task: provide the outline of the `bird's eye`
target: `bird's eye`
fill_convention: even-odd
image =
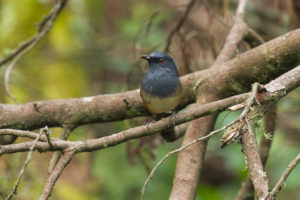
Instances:
[[[165,62],[165,60],[163,59],[159,59],[159,63],[161,64]]]

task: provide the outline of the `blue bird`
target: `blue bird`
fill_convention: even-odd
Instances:
[[[149,55],[142,55],[141,58],[147,60],[149,65],[148,71],[144,76],[142,80],[141,85],[140,94],[147,109],[153,114],[157,114],[168,113],[172,112],[178,105],[181,99],[182,95],[182,88],[178,73],[177,68],[174,61],[172,57],[164,53],[160,52],[154,52]]]

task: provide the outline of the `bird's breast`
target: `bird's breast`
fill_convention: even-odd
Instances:
[[[168,113],[172,110],[176,108],[180,101],[182,94],[182,89],[179,78],[177,77],[160,76],[156,77],[152,77],[152,79],[148,77],[144,77],[142,81],[142,86],[140,92],[140,94],[143,100],[144,104],[149,111],[154,114],[161,113]]]
[[[177,88],[179,89],[174,93],[166,97],[162,97],[154,96],[150,94],[148,94],[141,90],[141,92],[140,93],[143,100],[144,104],[149,111],[154,114],[163,113],[171,113],[169,112],[176,108],[180,101],[182,93],[181,90],[181,88]]]
[[[171,95],[176,92],[177,89],[181,88],[179,77],[171,74],[159,72],[155,72],[151,73],[148,73],[144,76],[142,81],[141,88],[144,92],[153,96],[162,97],[166,97]]]

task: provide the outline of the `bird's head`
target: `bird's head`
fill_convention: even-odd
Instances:
[[[157,68],[164,67],[174,69],[176,69],[176,73],[177,71],[177,69],[175,63],[172,57],[164,53],[160,52],[154,52],[149,55],[142,55],[140,58],[147,60],[149,64],[149,68],[156,67],[154,68],[159,67]]]

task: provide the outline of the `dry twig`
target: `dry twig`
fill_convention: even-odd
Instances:
[[[11,192],[5,199],[5,200],[9,200],[12,199],[15,194],[17,194],[17,188],[19,185],[21,179],[24,173],[26,168],[30,161],[32,156],[32,153],[37,142],[41,136],[43,132],[48,131],[48,128],[46,127],[41,129],[40,128],[40,132],[34,141],[32,146],[31,146],[29,151],[25,162],[23,167],[20,172],[17,180]]]
[[[272,191],[270,192],[266,200],[271,200],[275,197],[277,193],[281,191],[285,182],[289,175],[298,164],[300,161],[300,152],[293,161],[289,164],[287,168],[282,175],[279,180],[276,184]]]
[[[5,78],[4,83],[6,92],[9,97],[16,103],[18,103],[18,101],[11,93],[9,87],[9,81],[10,73],[15,65],[19,61],[21,57],[31,50],[50,30],[55,20],[67,2],[67,0],[58,0],[54,7],[46,17],[41,21],[39,26],[38,29],[38,33],[30,39],[24,42],[18,47],[9,55],[7,57],[0,61],[0,66],[12,60],[5,73]]]

